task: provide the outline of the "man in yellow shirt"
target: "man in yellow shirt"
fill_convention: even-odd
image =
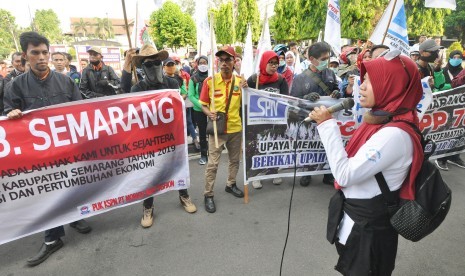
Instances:
[[[226,124],[225,133],[218,133],[218,149],[215,144],[215,140],[213,135],[209,135],[209,156],[205,174],[206,181],[204,194],[205,198],[205,208],[207,212],[214,213],[216,209],[213,197],[213,189],[215,182],[220,157],[224,147],[227,147],[229,159],[228,179],[226,184],[225,191],[239,198],[244,196],[243,192],[236,186],[236,176],[239,168],[239,164],[242,142],[242,135],[241,104],[242,91],[241,87],[246,86],[246,82],[240,77],[233,74],[235,60],[236,54],[234,48],[230,46],[225,46],[218,51],[216,55],[220,69],[220,73],[215,74],[213,79],[210,77],[205,80],[202,89],[199,101],[202,105],[202,110],[210,120],[217,120],[217,112],[225,112],[229,101],[229,107],[226,116]],[[212,96],[212,82],[214,79],[214,109],[210,107]]]

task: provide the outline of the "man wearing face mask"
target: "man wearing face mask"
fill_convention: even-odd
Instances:
[[[100,48],[95,46],[88,49],[89,57],[90,64],[83,70],[82,75],[81,82],[79,87],[82,94],[84,98],[92,98],[112,95],[116,95],[116,91],[115,88],[119,87],[120,83],[120,78],[116,74],[112,67],[104,64],[103,60],[102,52]]]
[[[438,46],[433,39],[428,39],[419,45],[420,58],[417,62],[417,66],[420,72],[421,79],[428,76],[430,77],[429,84],[433,92],[451,89],[451,86],[445,82],[445,78],[442,69],[442,59],[439,55],[439,50],[443,48],[442,46]],[[433,66],[429,63],[434,63],[434,66]]]
[[[159,52],[151,45],[144,45],[140,50],[139,54],[133,56],[132,61],[137,67],[141,67],[143,72],[144,72],[145,78],[139,81],[138,83],[131,87],[131,92],[136,92],[166,89],[180,89],[179,83],[175,79],[164,76],[163,71],[162,60],[166,60],[168,57],[168,52],[163,50]],[[153,225],[153,196],[144,200],[143,205],[143,215],[141,222],[142,227],[147,228]],[[192,202],[188,194],[187,189],[181,189],[179,192],[179,199],[186,212],[191,213],[196,212],[197,208]]]
[[[308,47],[307,53],[310,63],[310,67],[295,77],[293,83],[290,94],[292,96],[309,100],[313,102],[319,100],[320,96],[330,96],[333,98],[340,98],[341,95],[335,73],[330,69],[328,68],[328,64],[330,57],[330,46],[324,42],[318,42]],[[333,185],[334,179],[331,174],[325,174],[322,182],[329,185]],[[300,181],[300,186],[308,186],[311,180],[311,176],[303,176]]]

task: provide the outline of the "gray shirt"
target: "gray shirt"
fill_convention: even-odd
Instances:
[[[304,72],[296,76],[293,81],[290,95],[298,98],[302,98],[306,95],[312,92],[315,92],[322,96],[328,96],[326,92],[322,89],[314,79],[309,76]],[[323,83],[327,85],[330,92],[335,90],[339,90],[338,87],[338,83],[335,76],[334,72],[329,69],[324,69],[323,71],[315,73],[321,80],[322,78]]]

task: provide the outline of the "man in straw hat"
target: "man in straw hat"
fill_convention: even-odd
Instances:
[[[141,68],[145,75],[145,78],[139,81],[138,83],[131,87],[131,92],[137,92],[153,90],[168,89],[180,89],[178,82],[174,79],[168,78],[163,75],[163,70],[162,61],[168,58],[168,52],[163,50],[158,52],[152,45],[144,45],[136,56],[128,55],[125,58],[130,58],[136,66]],[[143,215],[141,222],[142,227],[147,228],[153,225],[153,196],[144,200],[143,205]],[[188,194],[187,189],[181,189],[179,192],[180,201],[186,212],[191,213],[196,212],[196,207],[192,202]]]

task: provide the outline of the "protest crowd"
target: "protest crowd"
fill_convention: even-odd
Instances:
[[[200,53],[191,60],[147,44],[124,51],[124,63],[120,72],[103,62],[104,52],[94,45],[87,50],[88,58],[73,62],[70,53],[50,52],[50,44],[47,38],[35,32],[25,32],[20,35],[21,51],[11,54],[11,66],[0,71],[0,111],[9,120],[21,120],[27,111],[59,104],[137,92],[176,89],[186,104],[186,133],[194,151],[198,153],[197,170],[205,170],[204,179],[191,179],[192,185],[204,185],[204,209],[210,213],[216,213],[214,190],[216,182],[225,183],[224,191],[239,199],[244,197],[244,190],[235,183],[242,157],[243,121],[242,114],[242,95],[250,88],[293,97],[315,103],[328,96],[333,99],[353,98],[357,79],[361,80],[362,105],[386,111],[387,103],[393,103],[389,110],[394,115],[389,119],[400,117],[419,124],[414,118],[416,105],[421,97],[421,79],[429,76],[428,83],[434,93],[465,85],[465,72],[462,51],[451,51],[446,57],[446,51],[438,39],[420,36],[407,55],[394,54],[389,46],[360,39],[335,51],[333,45],[319,41],[307,46],[294,42],[279,44],[261,52],[255,46],[253,59],[257,61],[254,73],[247,78],[241,73],[248,64],[236,46],[218,45],[213,58],[206,53]],[[339,129],[324,108],[317,108],[310,115],[316,122],[328,155],[331,172],[325,174],[322,181],[330,190],[334,186],[344,189],[345,198],[372,199],[381,194],[374,180],[361,181],[364,188],[351,187],[353,180],[340,171],[341,163],[352,162],[347,170],[360,169],[364,163],[356,158],[364,143],[382,143],[385,151],[394,149],[397,143],[413,140],[405,144],[405,148],[390,159],[402,165],[393,169],[391,162],[381,169],[392,169],[385,175],[388,181],[400,185],[389,185],[392,191],[399,190],[408,174],[410,167],[416,165],[423,156],[417,155],[419,142],[414,132],[402,127],[387,127],[380,130],[372,125],[363,127],[365,132],[355,135],[344,151],[342,144],[335,140]],[[337,251],[340,256],[336,269],[344,275],[365,275],[366,267],[378,269],[374,275],[390,275],[394,269],[398,235],[390,229],[381,233],[371,229],[358,229],[359,211],[345,210],[336,243]],[[362,240],[361,245],[366,246],[376,243],[373,250],[378,253],[383,252],[383,260],[369,261],[369,256],[360,255],[355,268],[346,262],[349,254],[358,254],[347,242],[353,228],[363,234],[375,231],[373,240]],[[59,226],[45,231],[44,241],[38,252],[26,261],[29,266],[39,265],[63,246],[64,226]],[[153,226],[156,200],[153,196],[143,199],[140,225],[145,228]],[[465,169],[465,163],[457,153],[434,161],[439,170],[447,171],[450,164]],[[185,211],[192,214],[198,210],[186,189],[179,189],[179,203]],[[91,233],[92,227],[83,219],[71,223],[70,227],[83,234]],[[208,126],[210,121],[226,120],[225,129],[218,129],[216,135]],[[228,176],[217,175],[218,167],[222,159],[228,158]],[[313,176],[305,175],[299,179],[300,186],[309,186]],[[396,113],[400,106],[405,107],[406,101],[412,111],[408,115]],[[250,182],[254,189],[261,189],[265,186],[259,179]],[[380,209],[381,203],[370,201],[364,208]],[[364,169],[364,173],[374,176],[378,167]],[[279,186],[283,181],[281,177],[274,177],[272,183]],[[398,79],[392,87],[387,77],[391,76]],[[271,168],[266,171],[276,173],[279,169]],[[376,226],[388,227],[385,221]],[[227,149],[227,155],[222,155],[223,149]],[[370,89],[375,96],[368,96]],[[216,68],[213,76],[210,68]],[[388,97],[381,93],[392,93]],[[390,90],[381,92],[385,88]]]

